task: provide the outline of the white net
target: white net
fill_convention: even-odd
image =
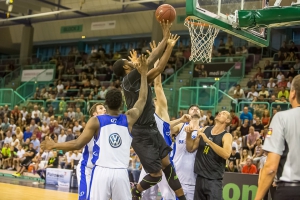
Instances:
[[[189,59],[190,61],[194,61],[195,62],[199,61],[203,63],[207,63],[211,62],[211,61],[213,46],[214,41],[219,31],[219,29],[211,25],[206,24],[199,19],[192,19],[188,17],[185,21],[184,25],[188,27],[191,39],[191,55]]]

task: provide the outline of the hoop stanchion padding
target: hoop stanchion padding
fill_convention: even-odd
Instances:
[[[188,27],[191,39],[191,55],[189,59],[190,61],[194,61],[195,62],[199,61],[203,63],[207,63],[211,62],[212,53],[214,40],[219,32],[219,29],[211,25],[207,24],[202,21],[198,19],[193,19],[188,17],[185,21],[184,25]]]

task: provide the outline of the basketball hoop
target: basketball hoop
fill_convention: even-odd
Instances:
[[[191,61],[197,62],[198,61],[205,63],[207,63],[211,62],[211,58],[212,54],[213,46],[214,41],[219,31],[219,29],[209,24],[205,23],[199,19],[193,19],[189,17],[188,16],[185,20],[184,25],[188,27],[191,39],[191,55],[189,59]]]

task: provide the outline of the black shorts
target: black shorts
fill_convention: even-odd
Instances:
[[[29,159],[25,158],[25,160],[23,160],[20,164],[20,166],[25,167],[27,170],[32,161],[32,159]]]
[[[203,177],[199,176],[197,176],[195,189],[194,196],[194,200],[223,200],[222,193],[222,180],[215,180],[207,179]]]
[[[142,126],[136,125],[132,128],[131,134],[133,138],[132,142],[132,146],[139,158],[144,169],[147,173],[155,173],[159,172],[162,168],[161,160],[167,156],[172,150],[172,148],[171,147],[167,145],[163,137],[158,130],[157,127],[156,123],[152,123],[154,124]]]

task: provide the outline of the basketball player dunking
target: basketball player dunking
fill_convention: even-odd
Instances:
[[[191,153],[187,151],[186,146],[186,138],[187,134],[185,130],[186,127],[193,127],[193,130],[198,130],[200,127],[200,120],[201,116],[199,107],[196,105],[191,105],[188,110],[188,112],[192,119],[189,123],[183,123],[179,124],[171,129],[171,134],[175,136],[175,143],[173,147],[173,162],[176,172],[181,183],[187,200],[193,200],[196,180],[196,176],[194,172],[194,166],[196,151]],[[190,139],[197,139],[197,131],[194,131]]]
[[[162,135],[167,145],[172,146],[172,138],[170,134],[170,127],[173,127],[180,123],[190,122],[190,115],[184,115],[178,120],[174,120],[170,122],[170,118],[168,112],[167,100],[164,93],[162,86],[161,79],[161,74],[155,78],[154,83],[154,89],[156,97],[154,99],[155,109],[155,113],[154,115],[158,130]],[[157,185],[150,188],[144,191],[142,195],[142,200],[157,200],[158,187],[161,193],[161,197],[165,200],[175,200],[176,196],[174,192],[170,187],[164,174],[163,173],[162,179]],[[164,63],[157,61],[154,66],[154,68],[159,67],[158,65],[166,66],[167,63],[165,61]],[[139,182],[143,180],[141,179],[148,174],[142,169]],[[172,164],[173,158],[170,154],[170,160]],[[155,48],[155,42],[150,46],[154,48]]]
[[[131,200],[131,198],[129,179],[127,170],[130,156],[130,148],[132,140],[130,133],[133,125],[138,119],[143,111],[147,97],[148,92],[147,87],[147,77],[148,67],[146,62],[146,58],[143,54],[139,59],[139,63],[134,66],[141,75],[140,82],[140,90],[138,98],[132,109],[130,109],[124,114],[119,114],[122,101],[122,92],[118,89],[112,89],[107,92],[105,99],[105,103],[107,106],[107,114],[90,118],[82,134],[75,140],[63,143],[56,143],[48,138],[43,142],[42,147],[45,149],[58,149],[66,151],[80,149],[94,138],[95,139],[95,143],[93,147],[93,152],[92,163],[96,166],[93,168],[88,199],[97,200],[107,200],[111,199],[118,200]]]
[[[189,152],[193,152],[197,150],[194,168],[194,172],[197,174],[194,198],[194,200],[222,200],[222,182],[223,176],[225,169],[226,161],[230,156],[232,148],[232,135],[225,130],[227,126],[231,124],[231,114],[227,111],[222,111],[215,117],[215,126],[208,126],[202,129],[199,129],[197,139],[193,140],[191,136],[195,129],[195,128],[191,126],[187,126],[185,130],[187,134],[186,137],[186,147]]]
[[[93,153],[93,149],[95,142],[94,138],[92,138],[90,142],[88,144],[87,143],[83,149],[82,156],[77,166],[76,171],[77,178],[78,184],[78,200],[85,200],[88,198],[90,183],[92,172],[94,165],[92,162]],[[106,113],[106,109],[102,103],[95,103],[91,108],[89,112],[90,117],[101,115],[103,115]]]
[[[169,146],[168,146],[157,128],[156,122],[154,116],[155,110],[152,99],[151,87],[148,85],[148,95],[145,108],[141,116],[134,125],[132,131],[133,140],[132,142],[132,146],[136,153],[139,157],[142,165],[145,170],[149,174],[144,177],[141,182],[132,189],[132,193],[133,197],[141,198],[141,192],[160,182],[162,177],[162,168],[166,177],[169,177],[168,183],[177,196],[181,200],[186,200],[180,183],[174,169],[169,160],[169,153],[173,149]],[[123,77],[122,87],[123,89],[126,102],[128,108],[131,108],[136,101],[139,94],[139,84],[140,75],[132,67],[132,63],[126,60],[117,60],[113,66],[113,72],[118,76]],[[164,38],[155,50],[150,55],[147,62],[151,70],[147,73],[147,79],[148,83],[152,83],[155,78],[163,72],[165,66],[155,68],[151,69],[154,65],[154,64],[158,59],[163,60],[168,60],[170,56],[174,46],[179,38],[176,36],[170,36],[170,25],[167,23],[162,23],[162,26]],[[166,49],[161,59],[159,59],[164,49]],[[130,59],[134,62],[135,56]]]

